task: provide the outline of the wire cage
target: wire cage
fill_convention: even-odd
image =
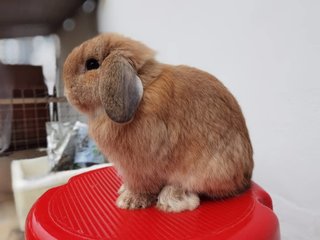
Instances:
[[[47,146],[47,140],[46,123],[50,121],[69,122],[82,121],[86,121],[85,117],[75,110],[67,101],[65,97],[49,96],[46,90],[42,89],[13,89],[13,98],[4,98],[0,99],[0,116],[11,114],[11,123],[7,124],[7,126],[2,126],[2,129],[11,128],[10,141],[7,148],[4,153],[29,149],[46,148]]]

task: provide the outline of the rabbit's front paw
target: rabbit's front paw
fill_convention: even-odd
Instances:
[[[200,200],[197,194],[188,192],[178,187],[168,185],[163,188],[160,193],[158,197],[157,208],[163,211],[170,212],[181,212],[187,210],[193,210],[199,206],[200,202]]]
[[[146,208],[150,206],[155,200],[156,199],[154,195],[145,194],[133,193],[129,190],[125,188],[120,190],[122,190],[116,202],[116,204],[119,208],[124,209],[137,209]]]
[[[125,185],[123,183],[118,190],[118,194],[121,195],[126,189]]]

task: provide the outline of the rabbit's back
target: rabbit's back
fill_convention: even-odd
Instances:
[[[231,131],[237,131],[249,140],[249,137],[245,121],[240,108],[236,100],[223,84],[213,76],[203,71],[186,66],[175,66],[165,65],[162,72],[159,76],[157,80],[152,83],[145,91],[139,113],[149,115],[156,115],[168,123],[178,124],[180,129],[189,132],[194,130],[200,134],[222,136]]]

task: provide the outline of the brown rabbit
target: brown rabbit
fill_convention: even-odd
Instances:
[[[128,209],[146,208],[157,200],[157,207],[162,210],[176,212],[195,209],[199,204],[199,194],[205,194],[217,199],[233,196],[247,189],[250,185],[253,166],[253,152],[244,118],[237,102],[223,84],[210,74],[192,67],[165,65],[154,60],[154,51],[137,41],[115,34],[103,34],[85,42],[74,49],[65,62],[64,69],[65,92],[69,102],[88,116],[90,133],[102,151],[114,164],[124,182],[119,192],[117,207]]]

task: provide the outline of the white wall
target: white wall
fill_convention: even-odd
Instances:
[[[100,32],[112,31],[119,32],[142,41],[158,51],[158,60],[174,64],[186,64],[201,68],[217,76],[233,93],[238,99],[246,117],[255,151],[255,163],[254,180],[272,194],[276,210],[281,222],[283,239],[320,239],[320,83],[320,0],[314,0],[259,0],[230,0],[226,1],[208,0],[163,0],[159,1],[141,0],[109,0],[100,2]]]

